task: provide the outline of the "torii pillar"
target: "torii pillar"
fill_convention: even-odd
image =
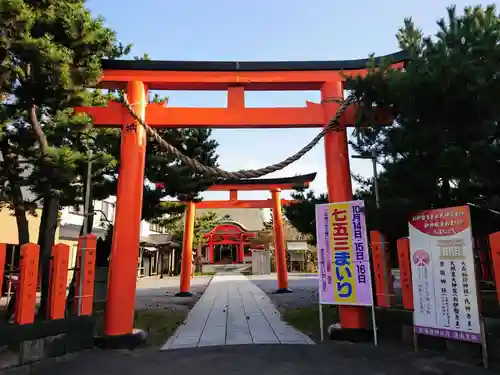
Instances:
[[[291,291],[288,287],[288,275],[286,257],[286,245],[283,225],[282,210],[280,195],[281,189],[275,189],[271,191],[273,206],[272,210],[274,235],[275,255],[276,267],[278,278],[278,288],[276,294],[291,293]]]
[[[123,116],[119,174],[117,192],[116,212],[110,261],[106,311],[105,334],[109,336],[115,336],[130,335],[134,320],[136,283],[140,237],[140,229],[143,194],[146,142],[146,130],[127,113]],[[143,82],[133,81],[127,84],[127,99],[140,117],[144,118],[148,99],[148,91]]]
[[[352,190],[348,149],[347,134],[345,125],[340,120],[340,130],[327,132],[324,138],[327,183],[329,202],[344,202],[352,200]],[[343,81],[325,82],[321,89],[321,95],[325,116],[325,125],[336,115],[339,108],[339,104],[334,102],[327,102],[327,100],[344,98],[343,89]],[[341,325],[342,329],[346,329],[357,330],[366,328],[366,311],[364,307],[350,306],[339,306],[339,312]]]

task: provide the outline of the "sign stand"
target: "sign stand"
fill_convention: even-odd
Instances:
[[[319,314],[320,332],[320,338],[323,343],[324,340],[324,327],[323,314],[322,305],[320,301],[319,303]]]
[[[418,352],[418,335],[415,328],[415,319],[413,314],[412,313],[413,326],[412,324],[413,340],[413,345],[414,353],[417,354]]]
[[[487,344],[485,328],[484,323],[484,318],[481,313],[480,318],[481,338],[481,342],[482,360],[484,368],[487,369],[489,368],[489,360]]]
[[[469,206],[461,206],[420,211],[412,216],[409,222],[409,234],[414,304],[413,321],[413,346],[416,354],[418,350],[418,335],[421,334],[453,340],[475,343],[481,345],[481,356],[484,367],[488,369],[489,363],[484,318],[480,311],[481,305],[480,290],[474,263],[472,231]]]
[[[319,291],[318,295],[319,309],[319,324],[321,341],[324,341],[324,321],[322,305],[353,306],[371,307],[372,311],[373,339],[376,347],[378,343],[378,339],[371,272],[369,249],[366,230],[364,201],[360,200],[345,202],[340,202],[316,205],[316,221],[318,260],[318,271]]]
[[[377,348],[378,344],[378,337],[376,320],[375,311],[375,306],[374,302],[371,307],[372,315],[372,319],[374,344]]]

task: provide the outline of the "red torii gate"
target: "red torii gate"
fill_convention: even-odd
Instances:
[[[335,115],[341,106],[330,98],[343,99],[345,76],[362,76],[367,73],[370,59],[359,60],[307,62],[209,62],[102,60],[103,75],[98,87],[110,89],[126,88],[127,97],[136,113],[152,127],[272,128],[324,127]],[[137,259],[140,231],[146,140],[146,131],[130,114],[122,104],[110,102],[107,107],[90,107],[77,109],[92,115],[95,126],[122,127],[122,138],[115,222],[110,264],[105,332],[109,336],[131,335],[133,329]],[[346,127],[355,125],[357,108],[352,106],[339,117],[340,130],[328,132],[324,138],[328,193],[331,202],[352,200],[352,192],[347,144]],[[148,104],[148,90],[228,90],[228,108],[172,108],[159,104]],[[245,108],[244,90],[321,90],[322,103],[307,103],[304,108]],[[340,306],[340,319],[343,328],[359,329],[366,327],[366,312],[362,307]],[[400,52],[389,56],[399,67],[403,66],[404,54]],[[375,122],[381,124],[391,123],[393,119],[381,117]]]
[[[283,228],[282,207],[294,203],[294,200],[284,200],[280,198],[281,191],[309,187],[310,182],[314,180],[316,173],[305,175],[283,178],[228,180],[222,181],[209,187],[207,191],[229,191],[230,195],[228,200],[192,202],[184,202],[187,206],[184,233],[181,266],[180,289],[178,296],[190,296],[190,283],[191,277],[193,237],[196,208],[271,208],[273,215],[273,223],[276,263],[278,278],[278,288],[277,293],[285,293],[290,292],[288,285],[288,277],[286,265],[286,246]],[[238,191],[270,191],[273,199],[261,200],[238,200]],[[240,256],[243,256],[242,249],[239,249]]]

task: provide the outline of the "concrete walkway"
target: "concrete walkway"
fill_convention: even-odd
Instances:
[[[309,337],[283,322],[279,312],[264,292],[242,275],[218,275],[213,278],[205,293],[189,313],[186,324],[181,326],[162,348],[164,350],[210,346],[253,344],[315,344]]]

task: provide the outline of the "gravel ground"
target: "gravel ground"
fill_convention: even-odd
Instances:
[[[277,288],[277,274],[265,275],[255,275],[249,276],[250,281],[251,281],[265,292],[280,310],[298,307],[307,306],[318,303],[318,291],[317,274],[297,274],[289,273],[289,288],[292,289],[292,293],[286,294],[274,294]]]
[[[172,311],[187,313],[195,304],[204,292],[212,277],[210,276],[198,276],[191,280],[191,287],[192,297],[176,297],[175,294],[179,292],[179,277],[168,277],[161,279],[154,277],[140,279],[137,284],[136,301],[136,309],[169,309]]]

